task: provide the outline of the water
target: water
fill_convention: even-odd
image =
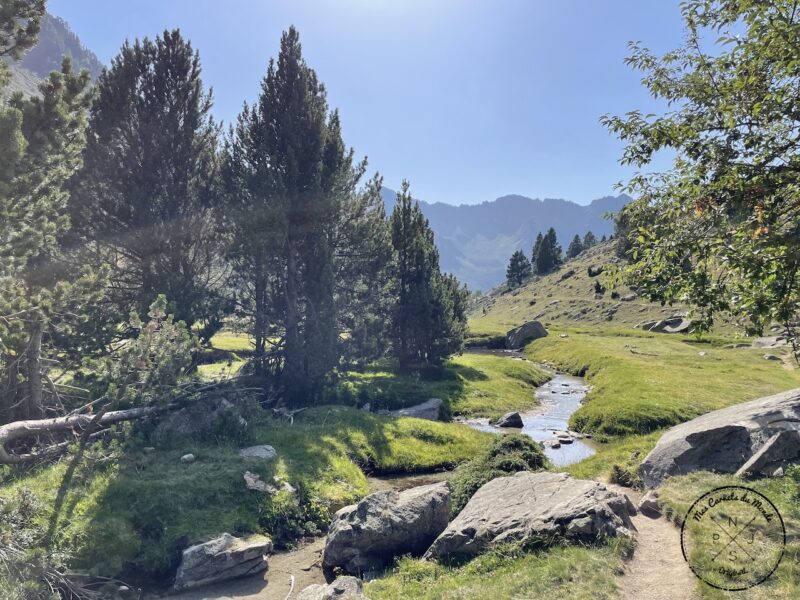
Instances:
[[[481,430],[499,433],[513,431],[518,431],[540,442],[553,439],[555,431],[565,432],[569,429],[568,422],[570,417],[580,406],[588,391],[588,387],[582,378],[560,373],[556,373],[550,381],[536,389],[535,396],[541,405],[532,410],[521,414],[524,425],[522,429],[499,428],[489,424],[487,419],[469,421],[470,425]],[[565,466],[582,460],[594,454],[595,450],[592,440],[582,439],[575,439],[571,444],[561,444],[560,448],[545,447],[545,453],[556,466]]]

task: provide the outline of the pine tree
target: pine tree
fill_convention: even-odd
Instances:
[[[535,240],[532,250],[531,258],[532,268],[534,274],[540,274],[538,267],[539,258],[542,252],[542,247],[544,242],[544,238],[543,234],[539,231]]]
[[[567,250],[566,255],[568,259],[572,259],[576,257],[583,252],[584,248],[583,242],[582,242],[580,237],[577,233],[572,240]]]
[[[539,275],[545,275],[550,273],[557,269],[561,264],[563,260],[561,247],[558,243],[555,230],[551,227],[544,236],[540,233],[536,241],[534,248],[534,253],[532,262],[535,273]]]
[[[512,288],[518,287],[524,283],[532,274],[532,267],[530,262],[521,250],[518,250],[512,254],[506,272],[508,286]]]
[[[594,233],[590,229],[585,235],[583,239],[583,245],[585,251],[593,247],[597,244],[597,239]]]
[[[87,305],[96,301],[99,289],[98,274],[71,261],[62,249],[60,238],[69,226],[66,208],[68,195],[67,182],[79,167],[86,122],[85,115],[91,98],[88,73],[72,73],[70,61],[65,58],[61,73],[53,73],[40,87],[41,97],[24,98],[16,94],[7,106],[17,114],[19,160],[7,166],[6,181],[0,194],[0,360],[0,419],[4,422],[17,419],[40,418],[46,415],[55,396],[56,386],[48,380],[48,370],[64,352],[53,346],[54,337],[72,327]]]
[[[435,246],[433,233],[417,202],[412,200],[408,182],[404,181],[391,217],[392,244],[396,253],[396,301],[392,314],[393,353],[403,369],[439,364],[445,357],[461,348],[466,324],[466,313],[467,291],[451,276],[444,276],[440,273],[438,251]]]
[[[600,242],[603,243],[605,243],[607,240],[607,236],[604,234],[601,238]]]
[[[210,116],[212,97],[203,90],[199,56],[176,29],[152,40],[127,42],[98,81],[97,97],[92,106],[83,168],[77,177],[70,211],[76,230],[95,253],[91,258],[112,266],[112,296],[122,317],[132,309],[144,316],[157,295],[164,293],[170,303],[168,311],[189,325],[203,319],[215,320],[220,307],[215,288],[218,231],[213,215],[217,128]]]

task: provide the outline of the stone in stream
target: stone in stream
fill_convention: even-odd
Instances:
[[[700,470],[708,470],[725,473],[734,473],[743,469],[753,475],[770,474],[778,467],[800,459],[800,388],[711,412],[669,429],[641,464],[640,472],[646,487],[658,487],[668,476],[685,474]]]
[[[505,428],[522,428],[524,425],[522,418],[518,412],[510,412],[505,414],[498,419],[494,423],[495,426]]]
[[[512,476],[497,478],[481,487],[458,515],[439,536],[425,554],[425,558],[448,558],[463,559],[478,555],[496,544],[558,537],[577,542],[593,542],[610,537],[630,536],[635,528],[629,516],[637,511],[626,495],[609,489],[599,482],[575,479],[564,473],[536,472],[519,472]]]
[[[440,411],[443,401],[438,398],[432,398],[424,402],[417,405],[402,409],[393,411],[389,414],[402,417],[410,417],[430,420],[435,421],[439,420]]]
[[[328,531],[322,565],[326,578],[330,580],[335,568],[339,567],[349,574],[358,575],[386,567],[397,557],[407,554],[420,555],[447,525],[451,508],[451,495],[449,483],[441,482],[434,484],[416,487],[400,492],[392,490],[382,491],[369,495],[356,504],[344,507],[335,514]]]
[[[506,348],[511,349],[518,349],[523,347],[529,342],[541,338],[546,337],[548,333],[544,326],[539,321],[531,320],[516,328],[509,330],[506,335]]]
[[[328,585],[317,584],[309,586],[303,589],[297,597],[298,600],[369,600],[363,593],[363,586],[362,582],[359,578],[351,576],[344,576],[338,578]]]
[[[226,533],[219,537],[207,542],[189,547],[183,551],[181,562],[178,568],[174,584],[174,590],[179,591],[198,587],[221,581],[260,573],[268,568],[268,564],[266,555],[272,551],[272,542],[268,537],[257,535],[242,539]]]

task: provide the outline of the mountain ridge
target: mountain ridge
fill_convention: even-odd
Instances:
[[[603,218],[608,213],[616,213],[632,199],[628,195],[604,196],[583,205],[567,200],[555,198],[531,198],[517,194],[507,194],[496,199],[474,204],[453,205],[440,202],[418,201],[434,232],[442,270],[453,273],[472,290],[487,290],[503,282],[508,259],[515,250],[523,250],[529,257],[537,234],[553,226],[564,249],[575,234],[582,236],[590,230],[599,238],[613,233],[613,221]],[[396,191],[383,187],[382,195],[388,214],[395,204]]]

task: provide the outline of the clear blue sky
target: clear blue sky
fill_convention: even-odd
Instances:
[[[49,0],[49,11],[66,19],[84,43],[107,63],[125,39],[157,35],[166,28],[180,28],[201,54],[205,83],[214,88],[215,116],[230,124],[245,101],[254,101],[269,58],[276,56],[281,32],[293,23],[299,29],[306,59],[327,86],[331,106],[340,108],[347,143],[369,158],[370,171],[380,170],[387,186],[397,188],[402,178],[410,179],[414,195],[429,202],[476,203],[512,193],[535,197],[563,198],[581,203],[615,192],[612,186],[632,173],[618,164],[621,145],[597,121],[604,112],[621,113],[633,109],[660,110],[639,83],[640,76],[623,64],[628,40],[640,40],[653,50],[664,51],[679,45],[682,36],[678,0]]]

